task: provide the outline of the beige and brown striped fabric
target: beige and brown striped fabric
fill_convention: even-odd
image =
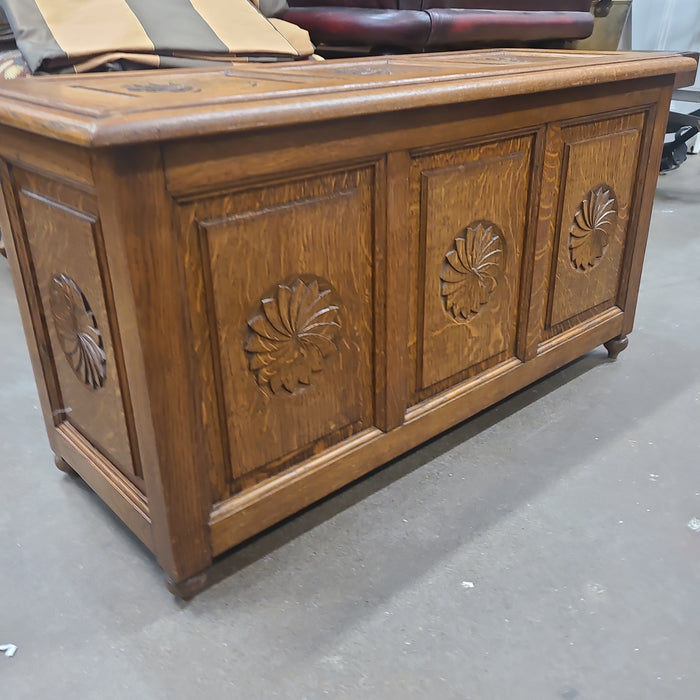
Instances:
[[[132,63],[153,66],[180,66],[197,65],[203,61],[293,59],[307,57],[313,53],[313,47],[306,32],[279,20],[268,21],[249,0],[1,0],[19,47],[33,71],[91,70],[112,62]]]
[[[0,46],[4,47],[9,44],[14,44],[14,38],[9,22],[8,22],[3,10],[0,7]]]

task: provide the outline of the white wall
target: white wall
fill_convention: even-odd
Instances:
[[[632,48],[636,50],[665,50],[674,51],[685,50],[700,51],[700,0],[632,0]],[[695,89],[700,89],[700,76],[695,84]]]

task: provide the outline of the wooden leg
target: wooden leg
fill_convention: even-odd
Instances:
[[[628,344],[628,339],[626,335],[622,335],[607,341],[604,345],[608,352],[608,359],[615,360],[621,352],[627,348]]]
[[[168,590],[175,596],[184,600],[189,600],[199,593],[205,586],[207,582],[207,572],[205,571],[179,582],[174,581],[171,577],[166,574],[165,579],[165,583]]]
[[[71,476],[76,476],[77,474],[74,470],[63,458],[58,455],[55,455],[54,459],[56,467],[61,471]]]
[[[2,239],[2,235],[0,232],[0,255],[6,258],[7,256],[5,245]]]

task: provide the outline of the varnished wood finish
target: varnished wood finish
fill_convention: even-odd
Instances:
[[[454,146],[435,154],[420,154],[412,163],[412,201],[416,209],[413,240],[418,242],[417,268],[410,288],[418,293],[410,307],[416,310],[414,355],[417,375],[414,387],[414,402],[498,363],[515,357],[522,266],[526,232],[534,134],[461,148]],[[466,192],[479,194],[473,198],[464,196]]]
[[[165,577],[165,584],[169,591],[175,596],[184,600],[189,600],[202,590],[206,586],[208,577],[206,571],[179,582],[167,575]]]
[[[255,189],[194,205],[195,234],[200,240],[206,304],[215,329],[213,363],[221,396],[219,406],[232,460],[229,468],[234,490],[245,488],[286,466],[374,424],[374,310],[371,303],[375,270],[373,193],[377,189],[375,167],[369,166]]]
[[[487,51],[277,66],[39,79],[0,88],[0,215],[49,437],[59,467],[71,466],[157,555],[172,593],[187,599],[203,588],[211,558],[604,342],[611,358],[623,350],[632,324],[666,112],[674,86],[692,79],[696,59],[678,55]],[[156,86],[177,84],[177,93]]]
[[[608,341],[604,344],[606,349],[608,352],[609,359],[613,360],[617,359],[618,355],[628,347],[628,339],[626,335],[621,335]]]
[[[117,317],[108,305],[110,278],[102,253],[102,236],[95,197],[30,172],[15,168],[12,176],[17,186],[27,245],[33,265],[34,280],[44,328],[49,340],[52,363],[45,371],[46,376],[54,373],[52,412],[57,425],[66,420],[104,452],[111,455],[116,466],[139,486],[141,481],[140,465],[131,455],[138,455],[130,438],[119,379],[118,366],[122,351],[114,346],[109,323],[116,324]],[[91,345],[110,359],[103,365],[90,354]],[[56,259],[64,261],[59,271],[56,267]],[[101,376],[97,385],[93,385],[96,373]]]
[[[61,471],[71,476],[76,476],[76,472],[63,458],[56,454],[54,462],[57,468]]]

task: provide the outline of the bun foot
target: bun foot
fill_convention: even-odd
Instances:
[[[603,344],[607,350],[609,359],[615,360],[621,352],[627,348],[628,344],[628,339],[626,335],[620,335]]]
[[[207,582],[207,573],[206,571],[181,581],[177,582],[168,575],[165,576],[165,583],[168,590],[175,596],[184,600],[189,600],[199,593],[205,586]]]
[[[54,459],[56,467],[61,471],[71,476],[75,476],[77,475],[75,471],[61,456],[55,455]]]

